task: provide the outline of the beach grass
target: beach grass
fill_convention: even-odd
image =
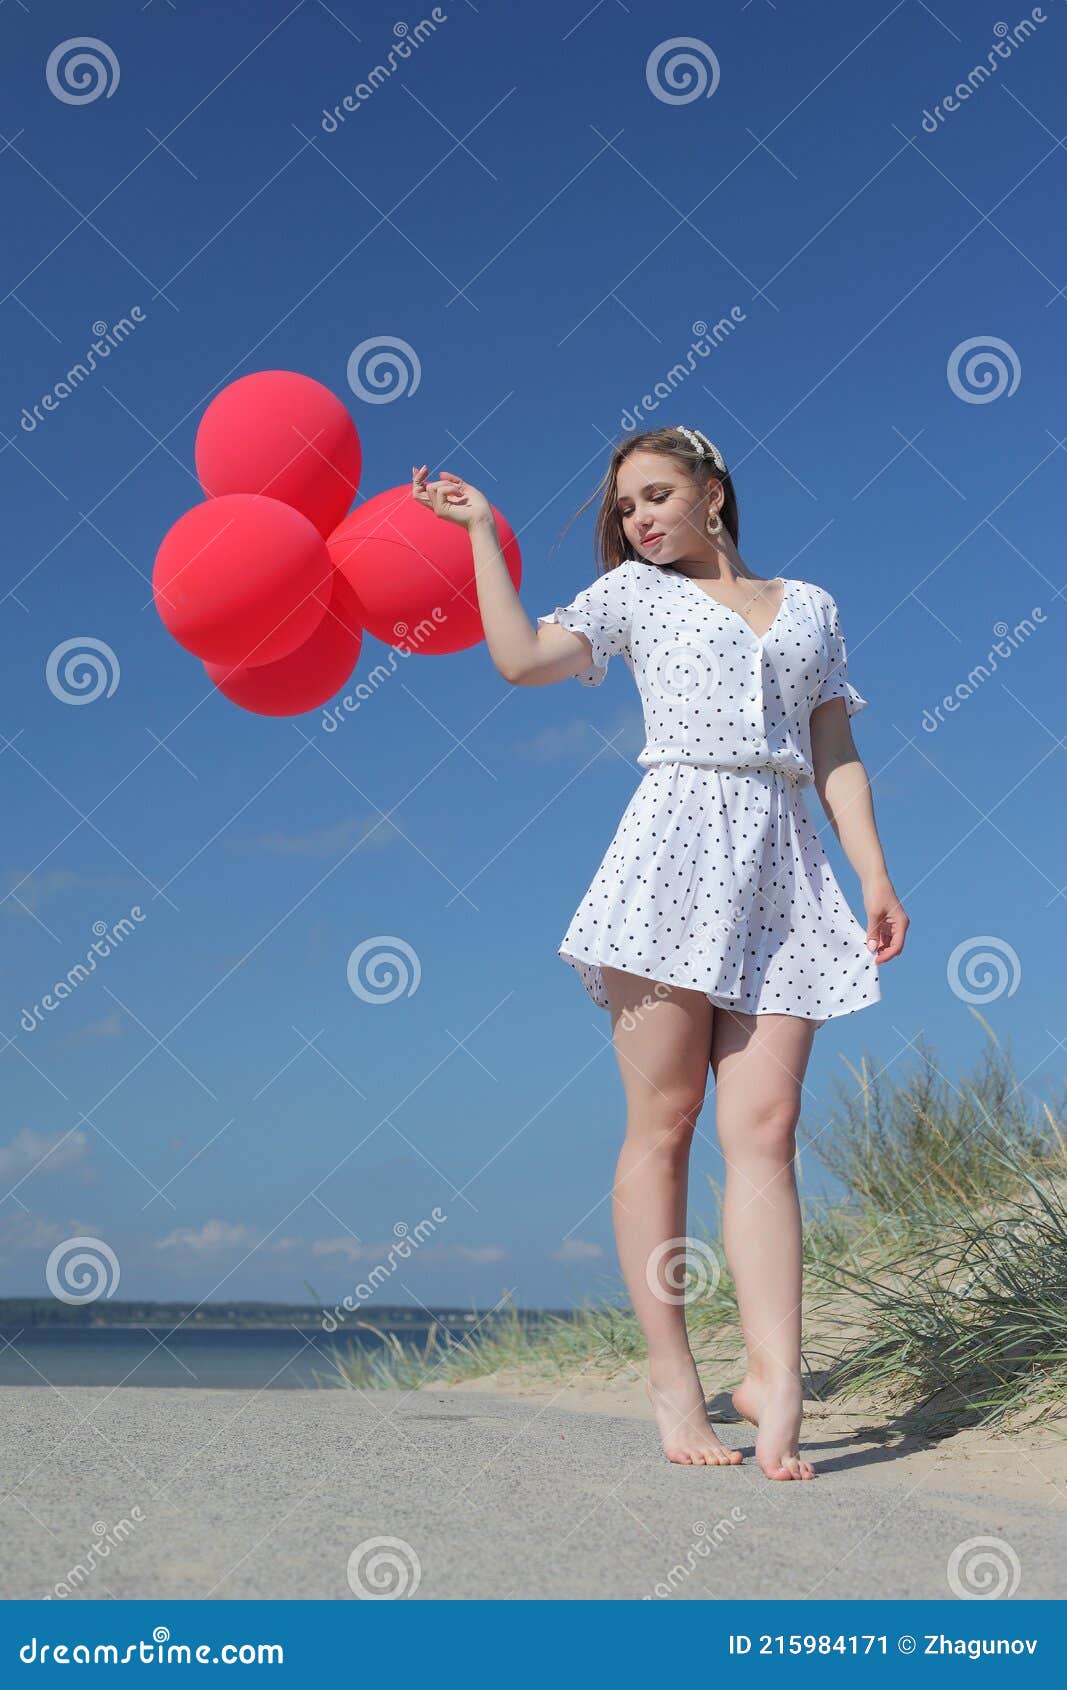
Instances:
[[[834,1404],[877,1401],[896,1425],[940,1436],[971,1425],[997,1426],[1022,1409],[1044,1419],[1062,1401],[1067,1379],[1067,1139],[1064,1106],[1035,1101],[1016,1076],[1009,1056],[986,1021],[973,1009],[988,1038],[974,1071],[955,1084],[941,1072],[932,1049],[920,1039],[909,1075],[898,1080],[865,1058],[848,1088],[836,1081],[836,1101],[827,1118],[798,1135],[797,1172],[804,1214],[806,1395]],[[605,1381],[643,1373],[645,1342],[619,1280],[568,1314],[532,1318],[506,1302],[459,1338],[434,1327],[420,1346],[379,1330],[372,1320],[345,1323],[375,1332],[377,1343],[338,1359],[331,1383],[349,1388],[414,1388],[498,1375],[532,1384]],[[719,1244],[722,1190],[710,1181],[709,1214],[702,1223],[690,1198],[690,1231],[699,1242],[686,1310],[691,1345],[700,1366],[735,1368],[743,1349],[735,1290]],[[841,1189],[835,1197],[806,1195],[808,1163],[813,1158]]]
[[[1031,1410],[1034,1423],[1061,1409],[1067,1389],[1067,1213],[1063,1177],[1036,1176],[1011,1149],[1003,1157],[1004,1175],[1018,1179],[1019,1192],[999,1195],[995,1203],[961,1200],[903,1254],[861,1271],[838,1263],[833,1293],[849,1292],[863,1314],[866,1328],[835,1355],[824,1384],[828,1393],[846,1400],[855,1393],[878,1394],[905,1413],[908,1424],[940,1437],[968,1425],[997,1425],[1017,1411]]]

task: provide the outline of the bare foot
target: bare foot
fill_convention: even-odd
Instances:
[[[708,1465],[737,1464],[743,1461],[743,1454],[724,1445],[713,1432],[707,1418],[704,1396],[695,1365],[690,1361],[689,1365],[657,1372],[646,1380],[646,1390],[654,1409],[665,1454],[670,1461],[681,1464]]]
[[[767,1387],[747,1373],[744,1380],[731,1394],[734,1406],[743,1417],[759,1429],[756,1445],[756,1458],[767,1477],[774,1479],[810,1479],[816,1476],[815,1467],[798,1455],[798,1439],[802,1418],[803,1393],[800,1379],[784,1378]]]
[[[731,1394],[731,1399],[739,1414],[752,1425],[759,1427],[759,1400],[757,1383],[747,1372],[742,1382]]]

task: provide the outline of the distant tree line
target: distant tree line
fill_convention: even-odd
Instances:
[[[0,1298],[0,1326],[43,1326],[86,1327],[138,1325],[168,1327],[178,1324],[225,1327],[296,1326],[313,1327],[320,1325],[321,1311],[317,1305],[245,1301],[207,1303],[112,1299],[72,1305],[53,1297]],[[427,1311],[418,1307],[377,1305],[363,1310],[364,1317],[389,1328],[428,1325]],[[467,1319],[469,1311],[433,1310],[433,1318],[447,1324],[459,1325]]]

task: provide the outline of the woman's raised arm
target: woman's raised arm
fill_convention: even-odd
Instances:
[[[590,638],[547,619],[544,626],[535,628],[526,614],[503,557],[492,509],[485,496],[468,482],[445,470],[438,482],[426,482],[426,465],[412,469],[412,495],[439,517],[467,528],[471,543],[481,619],[490,656],[500,675],[512,685],[540,686],[590,672],[594,652]]]

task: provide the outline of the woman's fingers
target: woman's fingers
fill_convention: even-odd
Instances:
[[[440,471],[440,479],[436,481],[427,481],[428,466],[424,465],[420,467],[412,466],[412,497],[443,519],[464,523],[466,511],[470,504],[470,489],[461,476],[446,470]]]
[[[877,955],[880,962],[888,961],[901,953],[908,921],[902,910],[894,906],[877,913],[871,923],[871,931],[869,937],[875,941],[877,948]]]
[[[433,490],[427,487],[424,478],[428,467],[424,465],[420,468],[412,465],[412,495],[416,500],[436,511],[436,503],[433,494]]]

